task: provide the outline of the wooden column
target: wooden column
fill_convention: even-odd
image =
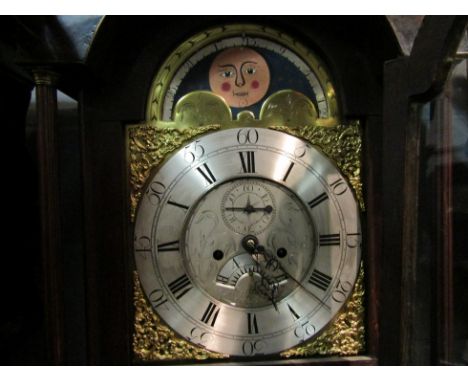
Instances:
[[[63,364],[63,300],[62,259],[61,246],[60,202],[58,172],[59,163],[56,120],[57,102],[56,84],[57,74],[47,70],[39,69],[33,71],[36,90],[37,118],[37,137],[39,176],[39,192],[41,215],[41,243],[43,271],[43,295],[45,310],[45,327],[48,364]]]

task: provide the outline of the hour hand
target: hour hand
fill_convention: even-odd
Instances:
[[[249,204],[247,206],[243,207],[225,207],[225,210],[230,211],[239,211],[247,213],[261,212],[265,212],[269,214],[273,211],[273,207],[270,205],[268,205],[264,207],[255,207]]]

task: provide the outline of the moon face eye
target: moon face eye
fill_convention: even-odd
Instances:
[[[251,75],[255,74],[256,73],[256,69],[253,67],[249,67],[245,69],[246,74]]]
[[[229,70],[225,71],[222,71],[220,74],[221,77],[226,78],[233,78],[234,76],[234,72]]]

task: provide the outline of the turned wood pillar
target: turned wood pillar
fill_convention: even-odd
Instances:
[[[60,209],[59,180],[58,166],[59,166],[56,118],[57,106],[57,91],[55,86],[58,76],[49,70],[39,69],[33,71],[36,93],[37,121],[37,136],[40,210],[41,216],[41,250],[43,269],[43,295],[45,310],[45,327],[47,355],[47,361],[52,364],[63,364],[63,297],[61,293],[63,289],[62,268]]]

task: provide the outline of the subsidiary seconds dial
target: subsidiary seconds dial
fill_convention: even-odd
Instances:
[[[228,228],[237,233],[242,234],[258,234],[264,231],[274,220],[276,213],[276,205],[272,190],[260,181],[254,180],[245,180],[243,181],[234,182],[226,192],[223,197],[221,209],[224,222]]]

